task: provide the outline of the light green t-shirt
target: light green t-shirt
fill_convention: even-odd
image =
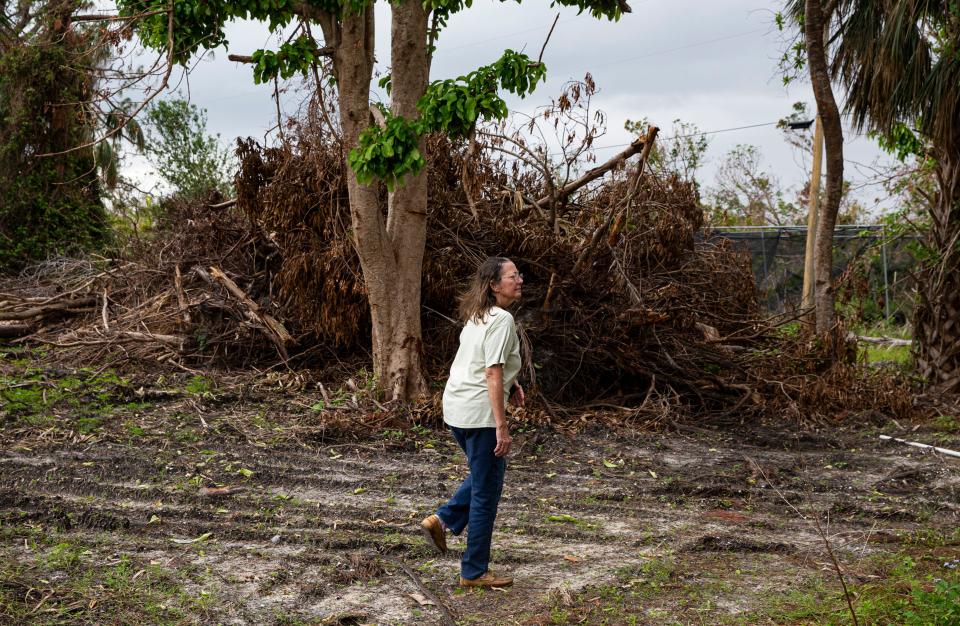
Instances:
[[[512,314],[494,305],[480,323],[468,322],[461,331],[459,348],[453,363],[443,396],[443,411],[445,423],[462,428],[496,427],[496,423],[487,390],[485,369],[499,364],[503,366],[504,390],[504,404],[508,401],[510,387],[516,379],[521,367],[520,344]]]

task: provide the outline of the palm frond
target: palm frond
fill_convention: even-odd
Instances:
[[[920,130],[931,137],[956,139],[960,133],[960,54],[955,50],[948,54],[942,54],[933,65],[923,86],[922,95],[923,108],[920,112]]]

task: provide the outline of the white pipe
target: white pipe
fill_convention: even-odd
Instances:
[[[960,452],[948,449],[905,440],[884,435],[879,435],[880,439],[892,441],[919,448],[927,449],[931,449],[938,453],[953,457],[960,458]]]

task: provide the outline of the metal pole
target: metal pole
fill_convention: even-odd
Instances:
[[[883,272],[884,284],[885,310],[885,321],[889,321],[890,317],[890,297],[888,275],[888,262],[886,241],[885,228],[885,224],[881,230],[881,251]]]
[[[760,232],[761,236],[761,240],[763,267],[763,277],[761,282],[762,286],[766,284],[768,273],[767,260],[765,239],[764,230],[762,226]]]

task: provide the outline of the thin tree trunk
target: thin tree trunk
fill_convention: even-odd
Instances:
[[[388,284],[392,297],[390,304],[391,337],[385,343],[388,352],[373,355],[381,371],[382,380],[392,397],[410,401],[428,390],[421,366],[421,319],[420,312],[422,264],[426,240],[427,216],[427,174],[425,170],[415,176],[407,176],[403,182],[389,197],[386,231],[393,250],[396,268],[393,274],[382,277]],[[392,113],[413,120],[419,115],[416,105],[425,92],[429,81],[429,57],[427,47],[428,13],[419,0],[403,0],[392,5]],[[424,143],[421,139],[419,150],[424,151]]]
[[[805,0],[805,34],[811,81],[823,127],[826,161],[826,198],[820,212],[816,235],[815,266],[815,293],[816,331],[821,334],[830,330],[833,324],[834,308],[834,296],[832,280],[833,256],[833,235],[842,194],[843,170],[843,136],[840,116],[830,81],[824,42],[825,17],[822,13],[820,0]]]
[[[390,294],[384,288],[384,279],[393,269],[393,255],[387,239],[385,225],[379,205],[376,185],[360,185],[352,169],[348,168],[347,180],[354,244],[358,254],[371,311],[374,372],[379,377],[382,373],[379,369],[377,355],[386,354],[384,340],[390,338],[389,315]],[[340,40],[334,59],[334,67],[340,99],[339,106],[343,138],[344,159],[357,144],[360,133],[371,124],[369,104],[374,54],[374,15],[372,7],[367,7],[360,15],[346,10],[341,19],[338,32]]]
[[[938,167],[937,172],[939,191],[930,212],[931,221],[926,244],[931,251],[931,260],[927,261],[920,274],[918,286],[918,299],[914,319],[915,358],[918,371],[932,388],[943,393],[960,393],[960,249],[960,145],[960,132],[949,145],[937,150]]]

